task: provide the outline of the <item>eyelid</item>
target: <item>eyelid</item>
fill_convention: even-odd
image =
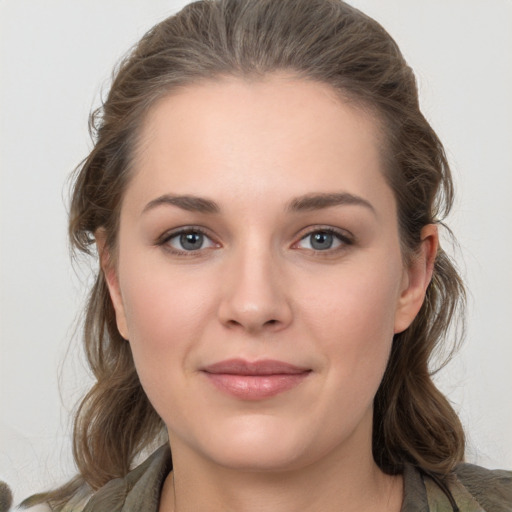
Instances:
[[[220,247],[220,243],[215,240],[206,229],[199,226],[188,225],[172,229],[163,233],[156,241],[155,245],[164,247],[169,252],[176,255],[192,256],[196,256],[204,250],[216,247]],[[199,233],[210,240],[215,247],[211,247],[188,251],[184,250],[180,250],[170,246],[169,241],[174,238],[187,233]]]
[[[318,254],[323,253],[327,255],[343,249],[355,243],[355,237],[350,233],[348,231],[330,226],[319,226],[313,226],[307,229],[307,231],[301,235],[298,241],[293,244],[292,248],[297,248],[298,244],[303,240],[315,233],[328,233],[334,235],[340,243],[340,247],[325,249],[327,250],[309,249],[305,249]]]
[[[210,234],[208,230],[200,226],[190,225],[170,229],[157,238],[155,245],[162,246],[171,253],[176,255],[195,256],[208,249],[218,248],[222,245]],[[329,226],[318,225],[305,228],[300,237],[292,246],[292,249],[301,249],[298,246],[300,242],[313,234],[319,232],[332,234],[341,244],[337,247],[323,250],[311,248],[306,250],[318,255],[328,255],[338,252],[355,243],[355,238],[349,231]],[[180,250],[170,246],[168,242],[172,239],[186,233],[200,233],[211,241],[214,246],[195,250]]]

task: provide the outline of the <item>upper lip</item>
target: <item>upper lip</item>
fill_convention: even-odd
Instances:
[[[215,374],[227,374],[253,376],[278,375],[288,374],[289,375],[305,373],[310,371],[310,368],[301,367],[282,361],[269,359],[256,361],[252,362],[241,359],[230,359],[211,364],[202,368],[203,372]]]

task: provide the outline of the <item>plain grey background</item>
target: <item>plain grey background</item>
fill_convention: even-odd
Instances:
[[[16,500],[60,482],[74,473],[70,455],[70,414],[75,402],[90,382],[84,369],[74,327],[90,279],[87,264],[80,266],[78,277],[70,264],[66,238],[66,178],[91,147],[87,131],[87,116],[92,107],[98,106],[101,90],[107,91],[112,66],[152,25],[178,9],[186,1],[142,0],[0,0],[0,475],[14,488]],[[436,379],[455,404],[468,431],[468,460],[491,467],[512,467],[512,204],[512,0],[352,0],[352,4],[376,18],[395,38],[418,76],[423,110],[445,144],[455,176],[458,192],[455,210],[448,221],[460,242],[463,256],[456,255],[470,290],[467,339],[457,358]]]

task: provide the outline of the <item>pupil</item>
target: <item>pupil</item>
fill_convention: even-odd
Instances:
[[[314,249],[328,249],[332,246],[333,240],[333,235],[329,233],[325,232],[320,232],[314,234],[312,238],[312,242],[311,244]]]
[[[180,242],[183,248],[187,250],[194,250],[199,249],[202,245],[203,239],[203,235],[200,233],[185,233],[187,234],[182,234],[180,238]]]

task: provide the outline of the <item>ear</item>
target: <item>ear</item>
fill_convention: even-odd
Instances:
[[[421,230],[421,244],[418,250],[413,256],[409,264],[404,270],[401,291],[396,310],[394,332],[399,333],[408,328],[420,310],[424,300],[427,288],[431,280],[436,256],[439,244],[439,238],[437,226],[433,224],[428,224]]]
[[[124,339],[128,339],[128,332],[125,311],[121,294],[117,272],[113,260],[112,256],[106,244],[106,233],[104,229],[100,228],[94,233],[101,268],[107,285],[112,303],[115,311],[117,327],[119,332]]]

